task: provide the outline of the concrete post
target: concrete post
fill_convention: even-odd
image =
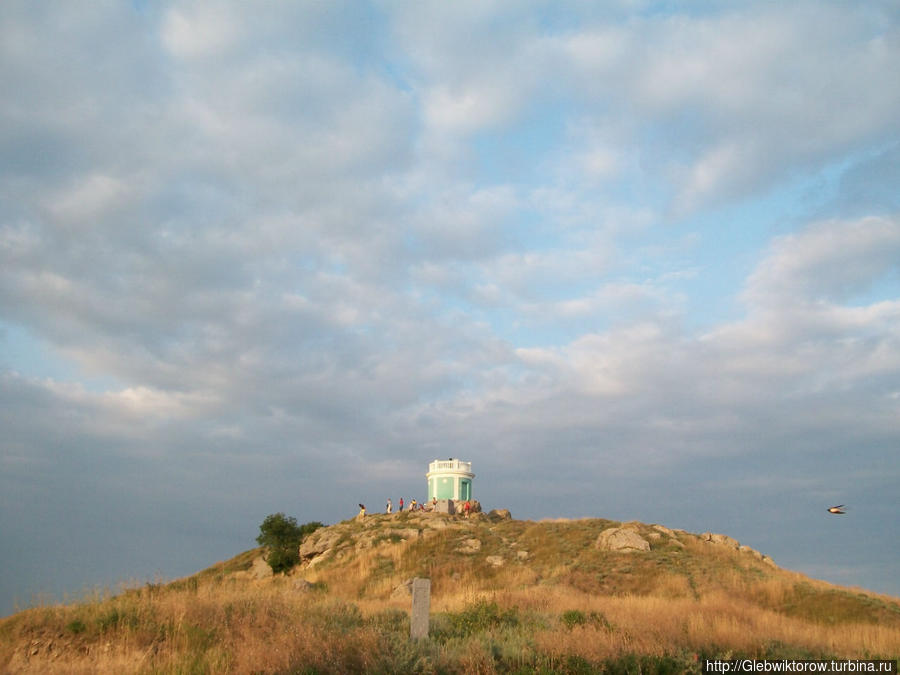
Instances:
[[[430,592],[430,579],[424,578],[414,578],[412,585],[412,596],[411,639],[426,638],[429,632]]]

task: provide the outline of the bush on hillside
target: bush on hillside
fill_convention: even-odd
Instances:
[[[290,569],[299,562],[298,550],[301,543],[310,533],[323,526],[321,522],[314,521],[299,526],[296,519],[280,512],[266,517],[260,527],[260,533],[256,540],[260,545],[267,547],[268,551],[266,561],[274,573],[284,572]]]

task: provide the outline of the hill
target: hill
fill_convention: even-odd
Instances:
[[[315,531],[301,545],[301,564],[287,575],[273,576],[262,560],[263,549],[252,549],[190,577],[165,584],[146,584],[109,597],[91,598],[75,604],[29,609],[0,621],[0,670],[21,673],[168,672],[194,673],[499,672],[698,672],[703,658],[896,658],[900,651],[900,599],[833,585],[778,568],[772,560],[724,535],[698,534],[635,522],[623,523],[601,519],[520,521],[494,511],[467,519],[439,514],[408,513],[370,516],[363,521],[350,520]],[[431,630],[428,640],[409,641],[409,579],[428,576],[432,583]]]

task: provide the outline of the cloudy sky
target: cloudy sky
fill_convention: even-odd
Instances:
[[[182,576],[251,547],[263,517],[276,511],[329,524],[354,515],[358,501],[380,509],[388,497],[423,498],[428,461],[454,456],[474,462],[476,499],[524,518],[595,516],[727,533],[788,567],[830,581],[900,595],[900,17],[896,3],[553,1],[221,3],[13,1],[0,3],[0,386],[0,611],[100,585]],[[848,503],[847,516],[828,516],[828,505]]]

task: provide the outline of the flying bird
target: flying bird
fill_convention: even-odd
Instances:
[[[828,512],[832,514],[845,514],[845,510],[841,510],[846,506],[844,505],[839,505],[828,508]]]

